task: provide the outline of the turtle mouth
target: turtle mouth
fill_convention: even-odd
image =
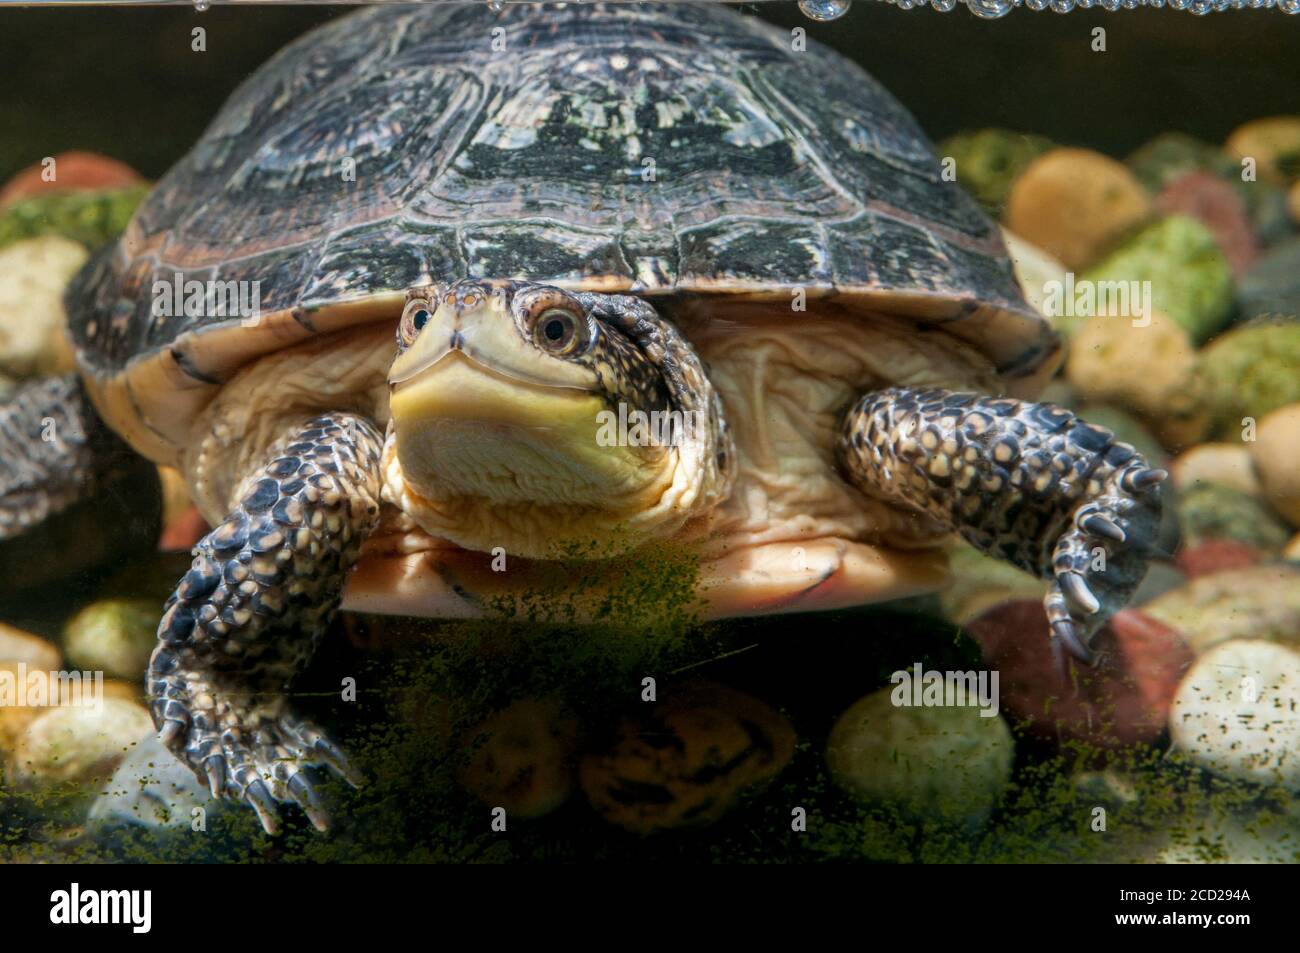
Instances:
[[[450,362],[462,361],[505,382],[552,391],[577,391],[587,395],[597,393],[599,381],[591,372],[573,363],[549,358],[522,338],[513,318],[498,297],[484,295],[467,307],[458,300],[447,301],[437,308],[410,347],[396,358],[387,377],[393,396],[411,387],[424,385]]]

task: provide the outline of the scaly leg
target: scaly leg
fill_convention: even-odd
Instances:
[[[1159,527],[1161,508],[1159,486],[1167,473],[1150,467],[1135,449],[1058,406],[934,389],[895,387],[866,394],[846,413],[836,446],[841,466],[853,484],[870,495],[920,511],[958,533],[977,548],[1052,581],[1044,601],[1053,634],[1077,657],[1091,662],[1090,636],[1127,601],[1146,573],[1148,555]]]
[[[270,463],[244,485],[246,490],[227,518],[195,546],[193,563],[165,607],[148,676],[153,718],[167,747],[219,796],[245,801],[256,810],[265,829],[273,834],[278,827],[278,800],[299,803],[319,830],[329,823],[305,766],[321,763],[355,784],[357,779],[339,748],[313,725],[297,717],[286,704],[283,688],[309,660],[339,604],[345,574],[379,519],[381,435],[368,419],[336,412],[314,418],[275,445]]]

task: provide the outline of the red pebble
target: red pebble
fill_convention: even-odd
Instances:
[[[45,164],[38,162],[18,172],[0,190],[0,210],[25,198],[59,192],[115,189],[143,183],[144,179],[126,164],[98,154],[79,151],[68,151],[55,156],[55,179],[47,182],[44,177]]]
[[[1242,200],[1229,184],[1210,172],[1192,170],[1168,183],[1157,199],[1158,210],[1167,215],[1185,215],[1199,220],[1213,235],[1234,274],[1238,277],[1248,270],[1258,256],[1259,248]]]
[[[1035,736],[1063,741],[1082,741],[1094,747],[1112,749],[1156,740],[1164,732],[1172,697],[1195,656],[1178,632],[1133,609],[1121,610],[1098,634],[1092,645],[1099,659],[1094,668],[1070,659],[1064,676],[1052,648],[1044,608],[1039,600],[1013,600],[990,609],[966,626],[966,630],[982,647],[989,666],[998,671],[1001,709],[1015,723],[1024,723]]]
[[[195,506],[191,506],[162,530],[158,543],[158,550],[163,552],[178,551],[188,551],[204,536],[209,532],[210,528]]]
[[[1175,563],[1180,571],[1189,579],[1235,569],[1247,568],[1260,562],[1263,555],[1256,547],[1239,540],[1222,538],[1207,540],[1181,550],[1175,555]]]

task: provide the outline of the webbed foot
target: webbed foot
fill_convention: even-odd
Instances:
[[[318,830],[329,822],[308,768],[323,765],[354,784],[360,779],[337,746],[319,728],[293,714],[283,696],[288,682],[306,665],[338,605],[346,571],[356,561],[362,541],[378,522],[382,437],[371,422],[349,414],[331,414],[312,419],[276,446],[271,462],[244,484],[245,490],[227,518],[195,546],[193,564],[166,605],[147,679],[154,720],[166,745],[216,795],[242,801],[253,807],[269,834],[278,830],[278,802],[298,803]]]
[[[1142,580],[1161,517],[1160,486],[1167,473],[1150,467],[1134,448],[1056,405],[938,390],[897,387],[868,393],[852,406],[842,422],[836,453],[850,482],[871,495],[909,507],[960,533],[972,545],[1051,581],[1044,603],[1054,637],[1077,657],[1091,662],[1090,638],[1113,613],[1123,606]]]

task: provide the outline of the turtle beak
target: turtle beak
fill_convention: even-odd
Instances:
[[[552,358],[523,337],[502,296],[484,293],[446,299],[435,311],[411,346],[394,361],[389,374],[390,388],[394,395],[418,381],[426,381],[458,363],[486,374],[534,387],[575,389],[589,394],[595,391],[597,382],[592,372],[572,363]]]
[[[463,296],[440,305],[408,349],[395,360],[390,372],[390,409],[404,481],[424,497],[448,493],[500,500],[570,494],[576,498],[593,495],[603,480],[626,479],[626,472],[609,473],[611,467],[624,466],[621,454],[613,454],[597,443],[598,415],[605,406],[591,371],[551,357],[522,337],[512,316],[492,297]]]

